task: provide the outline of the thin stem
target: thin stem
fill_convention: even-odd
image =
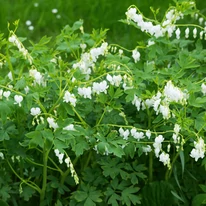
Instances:
[[[79,115],[79,114],[73,106],[72,108],[73,110],[81,122],[83,126],[84,125],[86,127],[87,127],[87,123],[82,119],[81,115]]]
[[[45,165],[37,163],[28,158],[26,158],[27,161],[33,164],[38,166],[42,167]],[[58,169],[53,168],[49,166],[47,166],[47,168],[52,170],[60,172]]]
[[[43,205],[43,202],[45,198],[45,194],[47,185],[47,168],[48,158],[49,150],[46,149],[46,144],[44,144],[43,157],[43,176],[42,187],[40,195],[40,206]]]
[[[149,154],[149,182],[152,182],[153,180],[153,154],[151,151]]]
[[[41,189],[34,183],[26,180],[19,176],[13,168],[8,160],[7,161],[7,162],[10,168],[15,175],[24,183],[38,192],[41,193]]]
[[[48,160],[54,165],[61,174],[62,176],[63,172],[53,160],[48,156]],[[39,152],[43,153],[43,151],[39,150],[41,149],[36,148]],[[48,168],[49,168],[49,167],[48,166]]]
[[[13,81],[14,81],[14,85],[16,82],[14,71],[12,64],[10,60],[9,51],[9,44],[7,44],[6,51],[7,55],[6,58],[7,56],[6,60],[8,64],[10,72],[11,72]]]
[[[180,149],[177,154],[176,152],[175,158],[174,156],[173,160],[171,164],[171,168],[167,170],[166,174],[165,175],[165,179],[166,181],[170,179],[172,172],[172,171],[174,164],[180,153]]]

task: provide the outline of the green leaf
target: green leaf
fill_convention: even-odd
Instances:
[[[184,151],[180,151],[180,157],[182,169],[182,175],[183,175],[185,167],[185,162]]]
[[[97,188],[89,185],[87,185],[83,183],[81,186],[82,187],[81,189],[83,190],[79,190],[73,193],[73,197],[77,200],[75,201],[81,202],[85,201],[84,205],[96,205],[95,201],[96,202],[102,202],[102,199],[99,197],[102,196],[101,192],[98,190],[95,189]]]
[[[88,196],[87,192],[81,191],[76,191],[73,196],[75,196],[73,197],[77,200],[76,201],[80,202],[84,201],[87,197]]]
[[[0,141],[7,140],[11,139],[10,138],[9,134],[5,131],[4,130],[0,130]]]
[[[1,101],[0,104],[0,117],[3,122],[5,122],[7,118],[7,117],[11,112],[11,110],[7,103],[5,103]]]
[[[23,199],[26,201],[30,201],[28,200],[35,194],[35,190],[32,188],[28,186],[24,186],[23,189],[23,190],[20,196],[24,198]]]
[[[76,142],[73,146],[72,144],[72,149],[75,153],[77,157],[83,154],[85,150],[88,150],[90,148],[88,143],[87,142],[84,137],[76,137]]]
[[[85,202],[84,205],[85,206],[96,206],[96,205],[92,200],[90,197],[88,197]]]
[[[124,203],[128,206],[132,205],[141,204],[140,200],[141,200],[140,196],[139,196],[136,194],[134,194],[138,192],[140,188],[136,187],[129,187],[127,188],[122,191],[122,195],[123,203]]]
[[[3,206],[9,206],[5,201],[1,200],[0,201],[0,205]]]
[[[63,206],[60,200],[56,200],[58,201],[55,203],[55,206]]]
[[[135,147],[134,143],[129,143],[129,144],[125,146],[124,150],[125,154],[130,156],[132,159],[134,157],[136,148]]]
[[[206,185],[200,184],[199,185],[202,190],[202,191],[206,193]]]
[[[113,206],[119,206],[118,200],[120,200],[120,196],[115,193],[113,194],[112,194],[108,200],[108,204],[111,204]]]
[[[7,201],[10,197],[10,194],[9,194],[11,190],[11,189],[12,188],[7,185],[3,185],[2,187],[1,185],[0,192],[0,197],[1,197],[3,201]]]
[[[42,135],[40,131],[33,131],[31,132],[26,134],[25,136],[31,139],[30,142],[30,146],[33,147],[37,146],[38,144],[42,149],[44,144],[44,139],[43,141]]]
[[[189,99],[189,103],[190,105],[198,108],[203,107],[204,107],[204,105],[206,102],[206,96],[204,97],[198,97],[196,98],[194,94],[191,94]]]
[[[205,206],[206,202],[206,194],[199,194],[195,196],[192,201],[192,206],[200,206],[204,204]]]
[[[123,92],[119,87],[115,92],[113,96],[114,99],[117,99],[123,95]]]

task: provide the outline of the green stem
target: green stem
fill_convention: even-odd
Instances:
[[[90,149],[89,154],[87,160],[84,166],[84,168],[85,170],[88,165],[92,156],[92,151]]]
[[[81,115],[79,115],[79,114],[73,106],[72,109],[75,113],[81,122],[83,126],[84,124],[84,127],[87,127],[87,123],[82,119]]]
[[[44,198],[45,200],[45,195],[47,184],[47,168],[48,158],[49,150],[46,149],[46,144],[44,144],[43,157],[43,176],[42,187],[40,195],[40,206],[44,205],[43,204]]]
[[[152,182],[153,180],[153,154],[151,151],[149,154],[149,182]]]
[[[45,165],[42,164],[38,164],[40,163],[35,162],[28,158],[26,158],[27,161],[35,165],[42,167]],[[61,173],[61,171],[55,168],[54,168],[47,166],[47,168],[52,170],[57,171]]]
[[[26,180],[19,176],[13,168],[8,160],[7,161],[7,162],[10,168],[15,175],[24,183],[38,192],[41,193],[41,189],[34,183]]]
[[[6,53],[7,51],[7,55],[6,58],[7,56],[6,60],[8,64],[10,72],[11,72],[14,84],[15,86],[16,81],[14,71],[12,64],[10,60],[9,49],[9,44],[7,44]]]
[[[150,152],[149,155],[149,182],[152,182],[153,180],[153,152]],[[151,114],[148,108],[147,107],[148,122],[148,127],[150,130],[151,126]]]
[[[179,157],[180,151],[177,153],[176,152],[175,158],[174,156],[173,160],[171,164],[171,168],[169,169],[167,169],[167,171],[165,175],[165,179],[166,181],[170,179],[172,172],[174,164],[178,157]]]

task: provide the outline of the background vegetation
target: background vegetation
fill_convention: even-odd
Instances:
[[[8,22],[13,22],[18,19],[20,19],[19,29],[18,30],[17,35],[27,37],[29,39],[38,41],[43,35],[54,36],[60,32],[64,26],[68,24],[71,25],[76,21],[80,19],[84,19],[84,27],[86,32],[91,32],[93,28],[97,29],[102,28],[109,28],[107,38],[108,43],[120,43],[125,47],[133,49],[137,41],[141,41],[144,36],[140,31],[138,34],[136,29],[128,26],[118,21],[125,18],[126,9],[133,4],[138,6],[145,16],[149,17],[153,17],[150,7],[156,9],[160,9],[158,17],[159,16],[161,20],[162,15],[170,4],[174,4],[172,0],[122,0],[118,1],[114,0],[53,0],[55,1],[47,0],[0,0],[0,33],[8,33],[7,26]],[[203,14],[206,10],[206,1],[196,0],[197,7]],[[28,26],[26,26],[27,19],[31,21],[34,27],[34,31],[29,31]],[[51,10],[56,8],[58,12],[54,14]],[[36,3],[39,6],[35,7]]]

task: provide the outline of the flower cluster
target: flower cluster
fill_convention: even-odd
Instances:
[[[83,74],[87,75],[85,77],[87,81],[90,77],[90,73],[91,75],[92,70],[95,66],[95,63],[100,55],[105,55],[107,51],[108,43],[104,42],[100,47],[94,48],[91,49],[90,52],[86,52],[81,54],[81,58],[80,61],[74,64],[73,63],[73,68],[75,69],[79,68],[82,74]]]
[[[73,177],[74,177],[75,183],[78,184],[79,184],[79,179],[72,163],[70,157],[66,157],[68,158],[65,158],[64,162],[65,162],[68,168],[70,168],[72,178]],[[60,165],[61,164],[63,163],[64,153],[59,153],[61,152],[57,149],[54,150],[56,156],[58,157],[59,161]]]
[[[30,64],[31,65],[33,61],[33,59],[30,54],[29,54],[27,49],[25,49],[25,48],[15,34],[12,34],[9,38],[8,40],[16,46],[26,59],[28,59],[28,60]]]
[[[195,161],[198,161],[199,158],[204,158],[205,150],[205,146],[206,146],[203,139],[200,137],[197,142],[195,140],[194,143],[195,148],[193,148],[190,154],[191,157],[195,159]]]
[[[62,165],[63,161],[64,153],[59,153],[61,152],[57,149],[54,150],[56,156],[58,157],[60,165],[61,163]]]
[[[126,13],[127,19],[130,20],[134,21],[140,29],[144,32],[146,32],[153,36],[154,36],[157,38],[164,36],[167,33],[169,37],[171,37],[176,28],[175,26],[175,22],[184,16],[179,12],[175,9],[173,9],[169,10],[165,17],[165,20],[160,24],[155,25],[151,22],[153,21],[145,21],[143,15],[141,14],[137,14],[137,12],[136,8],[129,8],[129,9]]]
[[[109,74],[108,73],[106,79],[108,80],[110,84],[115,86],[118,87],[119,87],[122,81],[122,76],[120,75],[114,75],[112,76]]]
[[[63,98],[63,102],[69,103],[70,102],[72,106],[76,107],[74,106],[76,106],[76,102],[77,100],[74,94],[72,94],[68,91],[66,91]]]
[[[168,81],[164,88],[163,92],[162,94],[159,90],[156,95],[152,96],[152,98],[150,99],[143,100],[135,95],[134,96],[134,100],[133,98],[132,104],[135,105],[138,111],[142,108],[143,111],[146,107],[148,108],[153,107],[153,108],[157,115],[160,113],[161,113],[164,119],[169,119],[171,116],[171,114],[169,106],[171,102],[179,103],[183,105],[186,104],[188,98],[188,94],[186,90],[184,92],[180,90],[180,88],[174,86],[172,82],[170,81]]]
[[[45,87],[46,85],[46,83],[42,74],[35,69],[31,69],[29,70],[29,74],[34,80],[33,84],[35,87],[36,84],[41,85]]]
[[[152,36],[154,36],[157,38],[162,37],[166,35],[168,35],[168,37],[172,37],[173,33],[177,37],[175,38],[180,39],[181,30],[175,25],[177,21],[183,18],[184,17],[183,13],[179,11],[175,8],[171,8],[166,14],[165,17],[161,23],[154,25],[155,24],[151,21],[145,21],[143,15],[141,14],[137,14],[137,9],[135,8],[129,8],[127,12],[126,13],[127,19],[130,20],[134,21],[141,30],[142,31],[148,33]],[[187,27],[185,30],[185,38],[189,38],[190,28]],[[192,29],[193,38],[197,38],[197,29],[196,27]],[[205,35],[205,29],[202,28],[202,29],[199,34],[200,39],[203,39],[203,35]],[[199,21],[200,26],[202,24],[204,19],[201,17]],[[193,2],[189,2],[192,3],[193,5]]]
[[[149,130],[148,129],[144,135],[144,133],[142,132],[138,132],[136,128],[132,128],[131,130],[127,129],[125,130],[122,128],[120,128],[119,131],[120,136],[124,138],[122,139],[128,140],[129,135],[130,135],[135,139],[139,141],[140,141],[140,140],[145,138],[145,134],[146,135],[146,136],[149,140],[151,136],[151,131]]]
[[[78,184],[79,184],[79,179],[73,165],[71,161],[70,157],[68,157],[65,159],[65,163],[66,163],[68,168],[70,168],[72,178],[73,177],[74,177],[75,183]]]
[[[54,130],[58,128],[59,127],[57,123],[56,123],[54,119],[55,118],[49,117],[47,119],[48,124],[49,122],[49,127],[54,129]]]

